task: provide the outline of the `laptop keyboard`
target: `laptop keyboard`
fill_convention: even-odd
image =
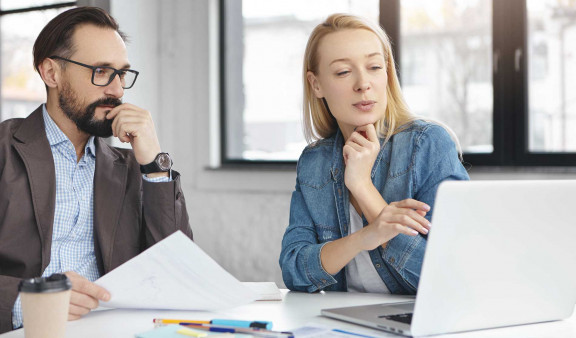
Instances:
[[[404,313],[406,314],[390,315],[379,316],[379,318],[386,318],[386,319],[400,322],[408,324],[411,324],[412,318],[413,313]]]

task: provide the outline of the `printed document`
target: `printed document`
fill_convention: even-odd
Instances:
[[[244,285],[220,266],[185,235],[178,231],[97,280],[96,284],[105,288],[111,293],[111,300],[107,302],[100,302],[101,307],[116,308],[189,310],[214,310],[225,309],[247,304],[257,299],[258,295],[248,287]]]

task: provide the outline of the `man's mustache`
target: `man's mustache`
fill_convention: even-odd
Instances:
[[[115,98],[102,98],[90,104],[87,108],[87,110],[95,110],[96,107],[103,105],[116,107],[122,104],[122,100]]]

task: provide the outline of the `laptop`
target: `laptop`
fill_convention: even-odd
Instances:
[[[441,184],[438,190],[417,295],[414,302],[323,309],[321,313],[325,316],[407,336],[431,335],[501,327],[565,319],[572,315],[576,302],[576,251],[573,244],[576,239],[576,180],[548,180],[544,181],[448,181]]]

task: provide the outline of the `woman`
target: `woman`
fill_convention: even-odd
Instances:
[[[308,141],[316,141],[305,148],[298,162],[296,187],[291,199],[290,222],[283,239],[280,260],[284,281],[288,289],[311,292],[322,290],[416,294],[436,190],[443,180],[465,180],[469,178],[459,159],[458,148],[444,127],[415,118],[409,111],[402,96],[389,41],[381,28],[355,16],[334,14],[312,32],[307,45],[304,62],[304,110],[305,132]]]

